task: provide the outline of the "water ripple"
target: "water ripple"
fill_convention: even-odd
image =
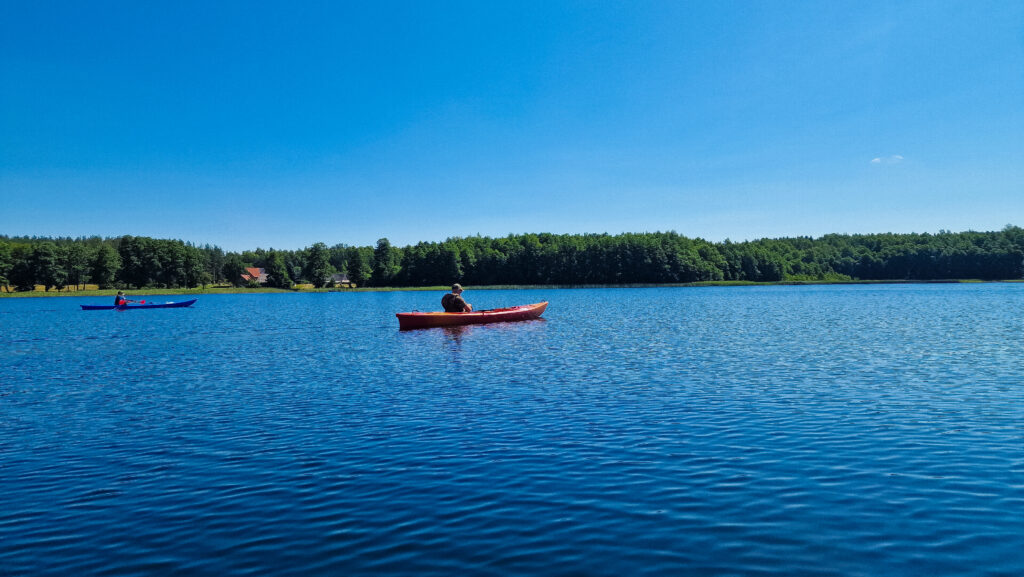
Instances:
[[[52,307],[29,299],[0,299],[9,339],[0,346],[0,566],[7,575],[71,574],[620,575],[1015,575],[1024,573],[1019,544],[1024,503],[1023,341],[1018,318],[1024,285],[902,286],[530,291],[479,291],[473,302],[483,307],[551,300],[545,321],[399,333],[393,312],[433,308],[436,295],[417,293],[354,293],[205,297],[193,309],[105,315]],[[620,314],[628,304],[645,314]]]

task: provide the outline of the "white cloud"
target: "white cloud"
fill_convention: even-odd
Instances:
[[[898,164],[904,160],[903,156],[898,154],[885,157],[877,157],[871,160],[871,164],[887,164],[885,165]]]

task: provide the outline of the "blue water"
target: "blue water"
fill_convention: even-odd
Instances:
[[[1024,284],[466,291],[478,309],[550,300],[543,321],[399,332],[394,312],[437,309],[441,293],[419,292],[202,296],[194,308],[119,312],[78,310],[81,303],[105,303],[107,299],[0,299],[0,575],[865,575],[1022,575],[1024,566]]]

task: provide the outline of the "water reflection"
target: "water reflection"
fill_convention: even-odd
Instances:
[[[449,341],[459,347],[461,347],[464,336],[471,333],[474,327],[470,325],[461,326],[443,327],[442,329]]]
[[[443,327],[440,329],[444,335],[443,341],[446,346],[450,346],[450,350],[454,353],[461,353],[465,338],[470,336],[495,335],[502,339],[514,335],[521,335],[532,327],[536,327],[548,321],[543,318],[538,318],[524,321]],[[453,360],[459,360],[456,356]],[[511,333],[504,335],[500,333]]]
[[[522,329],[530,325],[534,325],[547,322],[546,318],[538,318],[524,321],[497,323],[440,327],[448,342],[461,346],[463,339],[467,336],[471,335],[476,331],[493,331]]]

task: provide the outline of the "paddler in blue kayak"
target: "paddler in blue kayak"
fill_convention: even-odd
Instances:
[[[130,300],[126,299],[125,295],[124,295],[123,291],[119,290],[115,297],[115,306],[121,306],[134,302],[138,302],[140,301]]]
[[[456,283],[452,285],[451,293],[448,293],[443,296],[441,302],[445,312],[472,312],[472,305],[468,303],[462,298],[461,294],[463,290],[460,284]]]

